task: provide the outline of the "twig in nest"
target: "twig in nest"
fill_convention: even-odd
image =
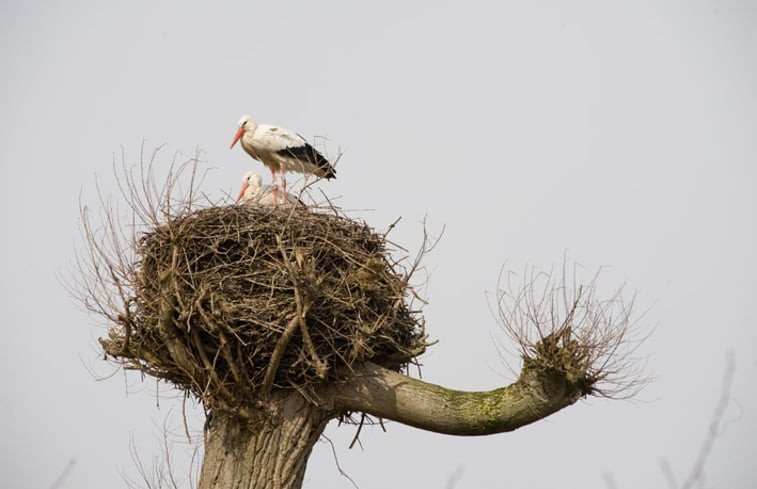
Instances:
[[[285,265],[289,271],[291,279],[293,283],[298,322],[300,326],[303,342],[315,366],[317,378],[325,379],[328,368],[326,364],[319,358],[306,324],[306,311],[309,309],[312,302],[312,293],[309,291],[303,296],[300,285],[302,281],[300,276],[294,268],[284,248],[280,236],[277,234],[276,239],[278,247]],[[302,270],[301,258],[298,263]]]
[[[261,395],[265,398],[269,397],[273,383],[277,370],[285,349],[292,337],[295,331],[299,326],[299,316],[296,314],[290,321],[276,344],[270,359],[261,389]]]

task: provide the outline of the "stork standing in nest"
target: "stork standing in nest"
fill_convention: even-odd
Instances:
[[[281,185],[284,195],[286,195],[286,183],[285,172],[291,171],[314,175],[318,177],[330,179],[336,177],[336,171],[329,161],[300,135],[288,129],[266,124],[257,124],[251,116],[245,115],[238,121],[238,129],[231,144],[230,149],[241,139],[241,146],[251,157],[261,162],[271,171],[274,205],[278,205],[278,194],[277,173],[281,174]]]

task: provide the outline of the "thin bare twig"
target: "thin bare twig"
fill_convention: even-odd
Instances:
[[[702,445],[698,456],[687,478],[681,486],[682,489],[690,489],[697,483],[702,481],[705,467],[707,460],[718,437],[722,434],[721,430],[724,415],[730,403],[730,399],[735,367],[733,352],[729,351],[726,356],[726,367],[723,376],[720,397],[713,413],[710,423],[708,433]]]
[[[321,438],[325,439],[328,444],[330,445],[336,466],[339,473],[344,477],[349,480],[356,489],[359,489],[359,487],[355,481],[342,469],[339,463],[337,454],[333,443],[330,438],[325,435],[321,435]]]
[[[634,298],[624,300],[622,286],[604,300],[598,297],[598,272],[582,284],[579,280],[576,264],[570,271],[564,261],[561,277],[555,277],[553,272],[538,272],[533,269],[528,270],[519,281],[513,272],[500,273],[495,300],[488,296],[490,308],[495,313],[503,330],[517,347],[519,357],[540,367],[564,372],[569,379],[583,385],[584,393],[615,398],[633,396],[647,382],[640,360],[635,354],[647,335],[639,335],[631,329],[640,319],[633,315]],[[506,353],[510,349],[499,344]],[[519,370],[509,366],[513,373]]]
[[[50,489],[57,489],[61,487],[73,469],[76,463],[76,460],[72,458],[68,462],[67,464],[59,475],[50,487]]]

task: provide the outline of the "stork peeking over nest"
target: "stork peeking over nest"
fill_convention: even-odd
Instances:
[[[241,202],[248,205],[273,206],[278,205],[274,198],[274,193],[272,187],[267,185],[263,185],[261,175],[252,171],[248,171],[243,175],[242,182],[242,186],[236,201],[237,203]],[[294,195],[284,192],[281,200],[288,205],[297,205],[305,208],[305,204]]]
[[[276,174],[280,172],[282,190],[286,195],[286,183],[285,172],[290,171],[314,175],[320,178],[332,179],[337,176],[334,168],[329,161],[300,135],[288,129],[266,124],[257,124],[251,116],[245,115],[238,121],[238,129],[231,144],[230,149],[241,139],[241,146],[251,157],[263,163],[271,171],[274,206],[278,204],[278,187]]]

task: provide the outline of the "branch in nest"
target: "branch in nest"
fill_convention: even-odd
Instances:
[[[270,359],[265,375],[261,389],[261,395],[265,398],[269,397],[275,376],[278,370],[279,365],[285,349],[294,334],[300,323],[299,315],[295,315],[289,322],[276,344]]]

